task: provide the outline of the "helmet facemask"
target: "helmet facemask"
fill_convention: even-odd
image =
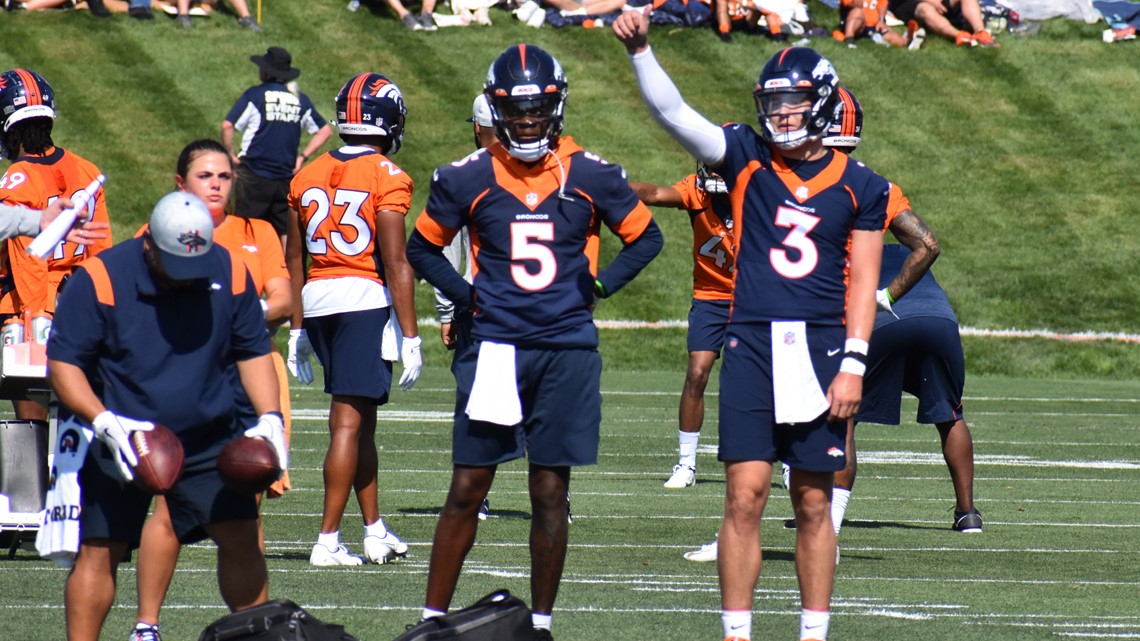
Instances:
[[[489,96],[496,136],[512,156],[525,162],[535,162],[541,159],[556,142],[563,128],[564,90],[531,96]]]
[[[698,162],[696,174],[697,178],[697,188],[711,195],[723,195],[728,194],[728,188],[723,178],[718,174],[710,169],[703,162]]]
[[[783,88],[776,90],[758,90],[754,92],[758,120],[765,136],[771,143],[783,150],[796,149],[817,138],[830,121],[830,114],[825,116],[821,113],[823,104],[827,102],[827,97],[831,92],[830,87],[822,87],[819,92],[824,95],[813,101],[813,92],[805,89],[801,90]]]

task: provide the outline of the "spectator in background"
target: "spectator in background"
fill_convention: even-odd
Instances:
[[[284,243],[289,212],[288,199],[290,181],[306,160],[318,150],[331,135],[331,129],[305,94],[286,86],[302,73],[291,65],[291,54],[282,47],[270,47],[265,54],[251,56],[251,60],[260,70],[260,84],[245,91],[221,124],[221,140],[227,149],[233,149],[234,129],[242,132],[241,150],[234,154],[238,180],[235,209],[243,217],[268,220]],[[297,155],[302,128],[312,136],[302,153]]]
[[[384,0],[385,4],[391,9],[406,28],[416,31],[435,31],[439,29],[432,16],[433,11],[437,0],[422,0],[421,13],[417,15],[409,11],[400,0]],[[349,8],[355,12],[353,6],[350,2]]]
[[[914,20],[908,22],[906,35],[899,34],[886,25],[885,18],[887,0],[841,0],[839,8],[840,25],[832,34],[835,40],[846,43],[851,49],[856,47],[855,41],[861,37],[869,37],[876,43],[884,46],[907,47],[913,42],[918,26]]]
[[[53,88],[38,73],[24,69],[12,69],[0,74],[0,111],[3,115],[3,131],[0,135],[0,155],[13,160],[0,181],[0,203],[43,209],[59,198],[75,200],[101,172],[94,164],[76,154],[55,145],[52,135],[56,114]],[[3,267],[3,295],[0,299],[0,317],[19,322],[38,317],[50,317],[54,314],[57,294],[63,283],[85,259],[111,246],[112,242],[109,232],[105,238],[89,246],[68,241],[59,243],[46,260],[28,255],[26,251],[31,240],[22,236],[5,241],[0,256]],[[18,419],[47,420],[47,409],[30,400],[13,400]],[[101,189],[89,203],[85,215],[100,223],[109,223],[104,193]],[[30,336],[33,327],[25,327],[25,335]]]
[[[257,32],[263,32],[262,28],[254,19],[251,15],[247,5],[246,0],[227,0],[238,17],[237,21],[240,26],[246,29]],[[177,0],[177,20],[183,27],[188,29],[192,27],[189,13],[190,9],[191,0]]]
[[[150,7],[151,3],[150,0],[129,0],[129,7],[127,12],[130,17],[140,20],[153,20],[154,16]]]
[[[959,46],[999,47],[1000,45],[985,28],[984,19],[978,0],[890,0],[889,9],[898,19],[908,23],[915,20],[918,25],[935,34],[941,35],[953,41]]]

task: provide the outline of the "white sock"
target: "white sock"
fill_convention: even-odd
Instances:
[[[829,611],[815,611],[803,609],[801,613],[800,634],[800,639],[816,639],[822,641],[826,639],[829,625],[830,614]]]
[[[736,611],[722,610],[722,621],[725,638],[734,637],[742,639],[751,639],[752,612],[750,610],[740,611]]]
[[[442,616],[446,614],[445,612],[432,609],[424,607],[422,611],[421,618],[423,620]]]
[[[696,453],[700,432],[687,432],[679,430],[679,463],[695,469],[696,465]]]
[[[328,533],[319,533],[317,543],[326,547],[331,550],[336,550],[340,543],[339,540],[339,530]]]
[[[831,515],[835,532],[838,537],[842,523],[851,494],[850,490],[839,488],[833,488],[832,493],[832,500]]]
[[[552,614],[544,614],[532,613],[532,626],[536,629],[540,629],[551,630],[552,624]]]
[[[374,524],[364,526],[365,536],[374,536],[382,538],[388,533],[388,531],[382,518],[380,518]]]

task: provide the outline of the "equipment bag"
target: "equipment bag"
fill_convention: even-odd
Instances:
[[[504,589],[487,595],[471,606],[437,617],[431,618],[410,626],[406,632],[397,637],[394,641],[429,641],[444,640],[469,641],[533,641],[534,637],[530,610],[524,602]]]
[[[199,637],[199,641],[358,641],[355,637],[345,632],[343,626],[323,623],[292,601],[285,599],[279,599],[233,613],[219,619],[206,628]]]

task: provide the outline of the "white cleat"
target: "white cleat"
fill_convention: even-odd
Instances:
[[[346,566],[357,566],[363,564],[363,560],[359,557],[351,554],[345,545],[338,545],[335,549],[331,549],[324,545],[318,543],[313,546],[309,561],[311,565],[321,567]]]
[[[718,548],[718,544],[716,540],[708,544],[702,545],[699,549],[686,552],[683,555],[686,560],[697,562],[713,562],[717,560]]]
[[[408,548],[407,544],[398,538],[392,531],[388,530],[384,536],[365,536],[364,541],[365,557],[369,563],[384,564],[406,556]]]
[[[679,463],[673,467],[672,476],[664,483],[664,487],[670,489],[678,489],[688,487],[695,484],[695,468]]]

